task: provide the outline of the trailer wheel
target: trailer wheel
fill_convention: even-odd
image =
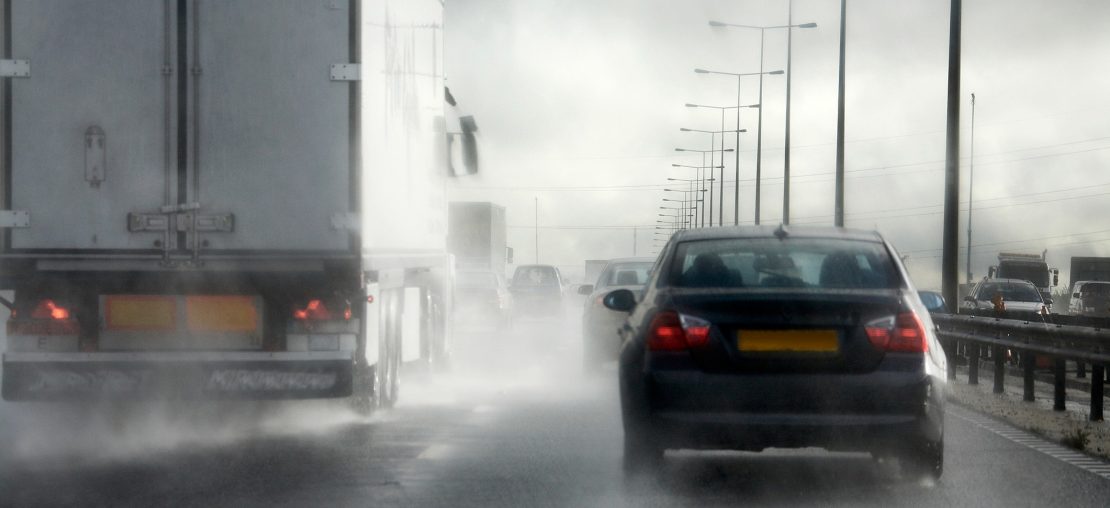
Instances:
[[[397,402],[399,390],[399,379],[401,363],[400,338],[399,328],[400,322],[399,312],[394,312],[395,308],[391,308],[386,317],[385,335],[379,346],[379,360],[374,373],[374,395],[377,408],[392,408]]]

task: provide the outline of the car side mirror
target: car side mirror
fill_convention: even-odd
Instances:
[[[632,291],[625,289],[620,289],[609,293],[604,297],[603,302],[604,306],[609,309],[620,312],[630,312],[636,307],[636,300],[635,295]]]
[[[580,295],[590,295],[594,289],[593,285],[584,284],[578,287],[577,293]]]
[[[1052,305],[1053,301],[1053,299],[1051,298],[1046,298],[1044,303],[1047,305]]]

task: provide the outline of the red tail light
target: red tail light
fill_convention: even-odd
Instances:
[[[56,304],[53,300],[46,299],[39,302],[37,306],[32,311],[30,317],[33,319],[50,319],[60,321],[69,319],[70,315],[69,310]]]
[[[312,299],[302,308],[295,308],[293,312],[293,318],[297,320],[304,321],[350,320],[352,316],[352,312],[349,304],[345,302],[332,302],[330,306],[318,299]]]
[[[878,349],[890,352],[927,352],[927,344],[925,328],[919,317],[914,312],[904,312],[897,315],[872,321],[865,326],[865,331],[870,342]]]
[[[648,349],[655,351],[679,351],[691,348],[702,347],[708,344],[711,327],[709,322],[699,318],[679,314],[673,311],[665,311],[656,315],[651,322],[648,339]]]

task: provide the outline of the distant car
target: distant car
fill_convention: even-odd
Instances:
[[[1092,317],[1110,317],[1110,282],[1100,281],[1078,281],[1073,286],[1069,306],[1069,311],[1072,315]]]
[[[939,314],[946,314],[950,312],[947,307],[946,302],[942,294],[936,291],[929,291],[918,291],[918,294],[922,302],[930,313]]]
[[[456,321],[466,323],[485,322],[500,327],[506,326],[511,322],[512,302],[512,296],[502,275],[491,271],[458,271],[455,277],[454,310]]]
[[[602,270],[595,284],[579,286],[578,294],[587,295],[584,304],[582,322],[583,356],[583,366],[588,371],[597,370],[604,362],[616,360],[619,352],[620,340],[617,330],[627,317],[626,313],[613,311],[604,307],[602,300],[604,295],[616,289],[629,289],[638,294],[647,282],[655,258],[625,258],[611,260]]]
[[[1041,319],[1051,311],[1051,301],[1047,302],[1043,300],[1040,292],[1034,284],[1028,281],[1020,279],[983,279],[973,287],[961,306],[963,310],[981,314],[993,313],[995,308],[995,299],[1000,297],[1004,305],[1003,317],[1014,319]]]
[[[624,464],[626,472],[637,473],[659,466],[666,448],[762,450],[768,447],[819,447],[870,452],[877,457],[896,456],[907,474],[939,477],[943,468],[946,362],[929,314],[916,293],[910,289],[908,274],[892,247],[876,233],[828,228],[750,226],[687,230],[676,233],[667,244],[639,302],[633,290],[619,289],[604,296],[607,308],[630,313],[620,332],[623,339],[619,362],[619,381],[624,429]]]
[[[564,282],[560,272],[556,267],[549,265],[521,265],[516,268],[511,284],[509,288],[513,296],[514,302],[514,316],[521,317],[558,317],[562,315],[562,301]]]

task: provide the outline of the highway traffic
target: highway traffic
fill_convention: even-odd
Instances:
[[[93,419],[79,432],[47,438],[26,436],[27,431],[62,428],[84,412],[35,409],[33,417],[13,414],[11,404],[3,405],[0,475],[6,505],[150,506],[155,505],[256,506],[730,506],[740,503],[759,506],[1102,506],[1110,493],[1109,464],[1098,461],[1075,462],[1064,448],[967,409],[950,406],[945,421],[947,451],[944,474],[939,481],[904,480],[895,464],[874,462],[868,454],[776,449],[759,453],[670,451],[660,475],[651,481],[627,482],[622,472],[622,433],[615,371],[611,365],[594,376],[582,377],[576,342],[549,326],[525,342],[500,333],[462,336],[453,372],[406,382],[398,406],[365,419],[339,408],[274,406],[253,415],[238,409],[216,422],[208,419],[216,407],[202,404],[179,409],[160,408],[161,415],[129,423]]]

